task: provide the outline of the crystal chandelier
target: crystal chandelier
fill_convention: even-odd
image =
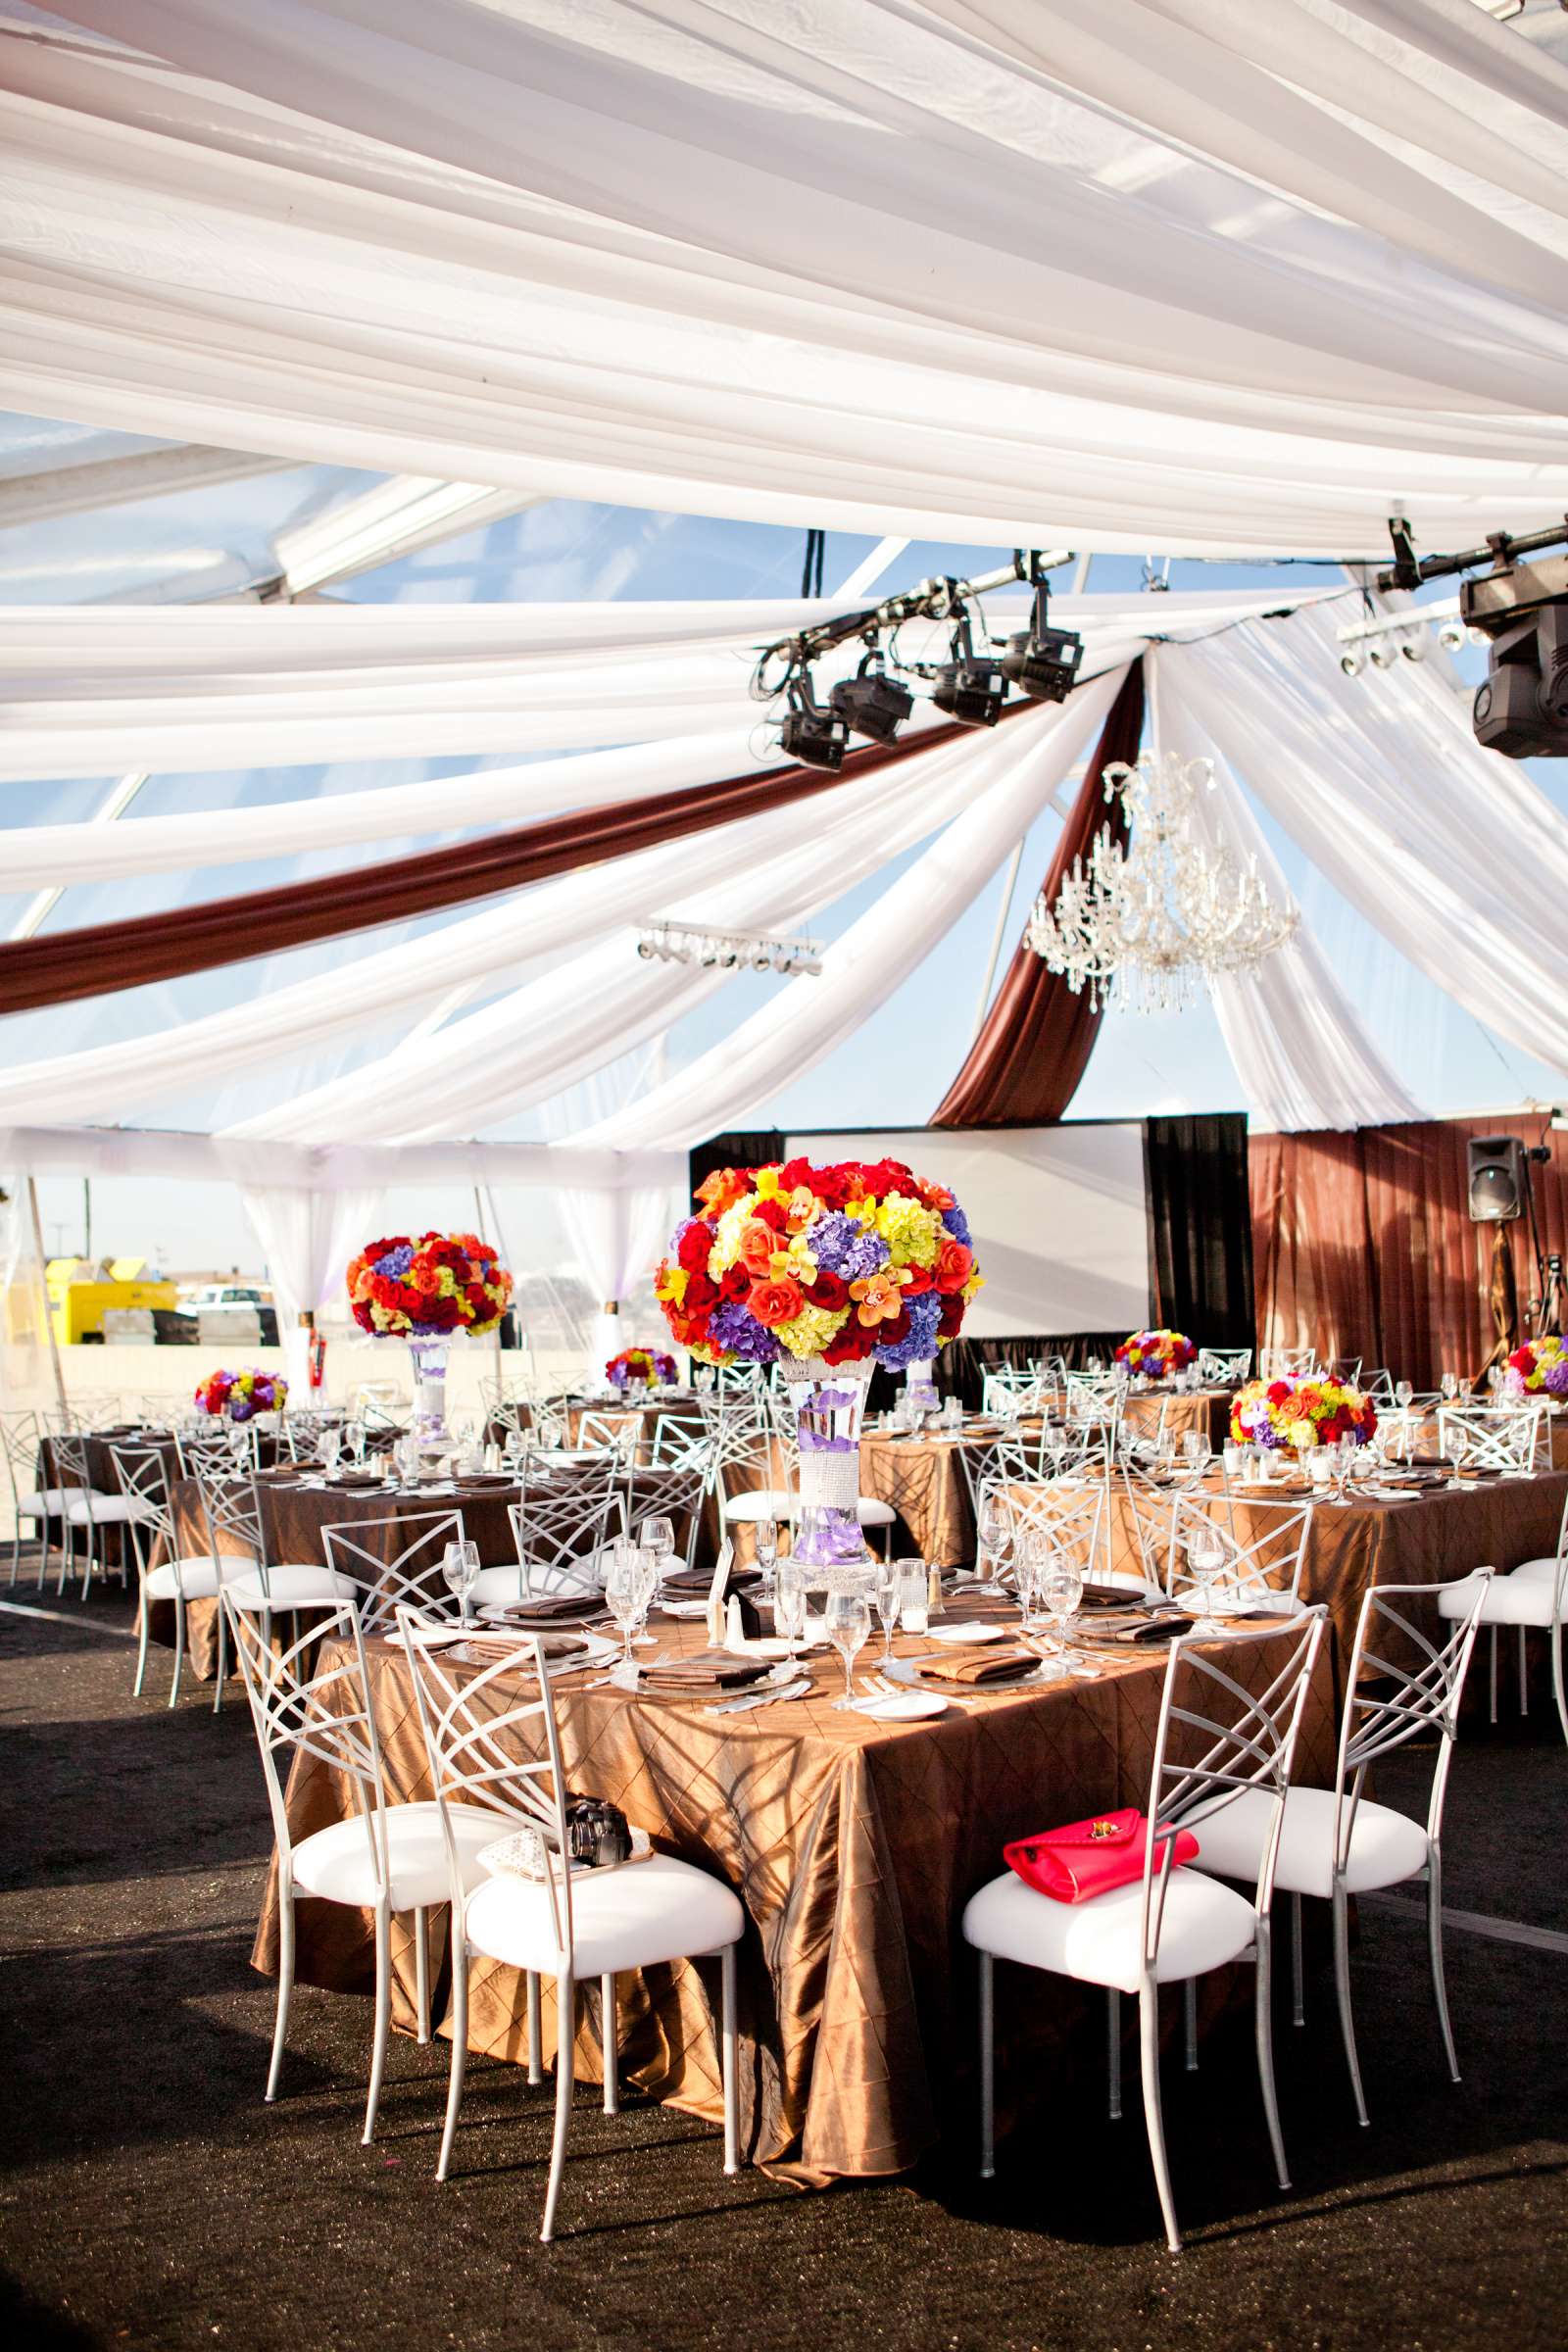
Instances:
[[[1031,911],[1024,942],[1077,993],[1089,987],[1092,1009],[1111,1001],[1121,1009],[1147,1012],[1189,1008],[1216,975],[1255,963],[1281,947],[1297,928],[1298,911],[1272,903],[1252,857],[1242,862],[1221,840],[1208,847],[1197,838],[1198,794],[1214,789],[1212,761],[1143,753],[1134,767],[1117,762],[1103,772],[1106,802],[1120,792],[1130,837],[1126,849],[1102,830],[1096,834],[1087,862],[1077,858],[1052,908],[1041,895]]]

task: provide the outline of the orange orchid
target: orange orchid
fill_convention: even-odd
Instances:
[[[792,1231],[799,1231],[812,1220],[821,1204],[812,1189],[807,1185],[801,1185],[794,1190],[785,1205],[786,1217]]]
[[[907,1269],[891,1266],[883,1270],[850,1283],[850,1295],[858,1303],[858,1320],[863,1327],[872,1328],[879,1322],[895,1320],[903,1310],[902,1290],[912,1279]]]

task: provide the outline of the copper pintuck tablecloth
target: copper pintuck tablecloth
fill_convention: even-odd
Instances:
[[[567,1683],[557,1690],[562,1741],[570,1786],[613,1800],[664,1849],[715,1873],[740,1892],[749,1919],[740,1953],[742,2149],[805,2186],[902,2170],[965,2115],[974,2030],[974,1972],[958,1927],[965,1899],[1000,1869],[1005,1840],[1108,1806],[1146,1802],[1165,1656],[1140,1652],[1111,1660],[1102,1680],[966,1697],[939,1718],[893,1726],[831,1710],[842,1684],[837,1657],[816,1658],[812,1696],[747,1716],[708,1716],[699,1702],[641,1699]],[[714,2029],[716,1963],[678,1963],[620,1980],[620,2071],[654,2095],[708,2118],[721,2115]],[[1061,2056],[1064,2036],[1103,2048],[1103,2009],[1078,1986],[1043,1978],[1007,2005],[1003,2102]],[[369,1645],[372,1692],[391,1797],[426,1798],[431,1791],[406,1658],[381,1641]],[[344,1990],[368,1990],[374,1967],[368,1916],[302,1899],[297,1909],[300,1979]],[[525,1982],[514,1970],[478,1960],[471,1971],[470,2047],[516,2063],[525,2056]],[[348,1797],[332,1772],[302,1754],[289,1781],[290,1820],[301,1837],[341,1817]],[[1304,1724],[1299,1777],[1322,1783],[1333,1774],[1332,1672],[1325,1652]],[[576,2061],[586,2080],[600,2077],[596,1986],[581,1995]],[[395,2016],[413,2022],[411,1949],[394,1925]],[[1265,1645],[1243,1637],[1226,1662],[1252,1689],[1263,1688]],[[276,1893],[270,1885],[253,1957],[268,1974],[276,1970]],[[656,1619],[666,1651],[701,1644],[704,1629]],[[556,2045],[547,1987],[546,2053]]]

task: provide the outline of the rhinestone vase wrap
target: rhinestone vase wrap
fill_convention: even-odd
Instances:
[[[792,1547],[793,1558],[812,1572],[812,1581],[830,1589],[858,1586],[875,1564],[858,1522],[859,1439],[866,1390],[872,1366],[868,1359],[829,1367],[820,1357],[804,1359],[782,1355],[779,1367],[796,1412],[800,1462],[799,1512]]]
[[[446,1379],[451,1342],[445,1337],[411,1336],[408,1344],[414,1371],[415,1396],[412,1432],[424,1445],[444,1446],[447,1438],[446,1407]]]

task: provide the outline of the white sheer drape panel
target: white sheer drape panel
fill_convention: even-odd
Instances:
[[[231,1132],[321,1143],[357,1136],[409,1140],[472,1131],[566,1088],[662,1031],[725,983],[720,970],[655,964],[637,957],[632,931],[597,938],[587,951],[473,1013],[407,1041],[368,1068],[285,1103]],[[787,932],[956,814],[971,800],[985,738],[969,735],[866,780],[830,829],[797,824],[768,857],[740,864],[710,892],[681,903],[692,918],[740,930]]]
[[[351,958],[329,973],[274,988],[249,1003],[241,1020],[226,1011],[203,1016],[169,1030],[0,1069],[0,1124],[41,1124],[107,1117],[130,1109],[140,1112],[214,1077],[298,1054],[327,1037],[383,1021],[398,1005],[426,1005],[466,983],[489,983],[513,966],[661,914],[704,910],[705,894],[788,853],[803,835],[800,810],[788,806],[514,894],[496,906],[398,945]],[[813,803],[809,828],[829,870],[836,828],[854,821],[861,787],[849,787]],[[899,771],[912,808],[926,789],[955,748],[947,745],[912,759]]]
[[[724,1040],[625,1109],[569,1139],[579,1144],[685,1146],[743,1122],[746,1116],[811,1068],[863,1022],[927,955],[1059,789],[1064,776],[1107,712],[1124,673],[1113,673],[1078,689],[1066,703],[977,741],[973,764],[974,798],[906,873],[825,951],[821,976],[797,979]]]
[[[1294,660],[1282,662],[1266,629],[1245,627],[1214,646],[1186,649],[1166,674],[1180,680],[1184,708],[1211,744],[1221,745],[1247,784],[1337,889],[1423,973],[1496,1033],[1568,1074],[1568,955],[1561,915],[1568,868],[1568,824],[1521,768],[1475,744],[1465,704],[1408,663],[1367,679],[1343,678],[1332,624],[1318,615],[1301,615]]]
[[[678,511],[998,544],[1040,533],[1177,553],[1380,554],[1393,483],[1424,545],[1463,544],[1496,514],[1519,529],[1560,514],[1568,490],[1560,291],[1568,156],[1562,71],[1538,52],[1512,62],[1480,11],[1381,0],[1104,0],[1093,11],[1007,11],[966,0],[912,11],[891,0],[803,10],[477,7],[436,0],[277,0],[237,26],[229,0],[74,0],[75,21],[174,62],[163,69],[28,35],[5,40],[1,78],[0,395],[18,410],[304,458]]]
[[[301,1315],[312,1312],[340,1291],[349,1258],[370,1238],[383,1196],[378,1191],[355,1186],[332,1192],[281,1186],[243,1186],[241,1200],[264,1252],[273,1291],[288,1375],[302,1398],[308,1386],[309,1336],[301,1327]]]
[[[1209,995],[1253,1118],[1262,1126],[1285,1131],[1354,1127],[1425,1116],[1378,1052],[1359,1015],[1341,987],[1304,919],[1287,945],[1252,967],[1216,978]],[[1215,846],[1225,842],[1242,859],[1252,858],[1275,905],[1287,905],[1291,896],[1284,876],[1222,753],[1193,716],[1182,692],[1184,655],[1156,647],[1149,658],[1152,746],[1189,760],[1207,756],[1215,761],[1216,792],[1198,796],[1194,819],[1200,838]]]
[[[687,735],[741,747],[697,781],[777,760],[750,688],[760,647],[841,609],[834,600],[714,603],[543,606],[72,607],[18,611],[0,643],[0,783],[131,771],[171,772],[402,757],[667,744],[675,767],[692,758]],[[250,810],[225,824],[211,816],[136,821],[129,844],[67,826],[24,843],[24,874],[45,883],[149,869],[149,852],[163,864],[220,862],[291,849],[276,810]],[[1119,659],[1156,619],[1161,635],[1182,637],[1280,606],[1266,595],[1203,592],[1164,599],[1156,614],[1136,596],[1064,596],[1052,602],[1057,619],[1084,634],[1090,669]],[[303,848],[407,829],[416,786],[320,809]],[[569,760],[515,770],[514,806],[519,814],[576,803]],[[479,821],[505,808],[503,775],[461,780],[452,822]],[[946,659],[950,626],[911,621],[900,633],[908,660]],[[1024,625],[1028,612],[999,595],[987,606],[986,621],[998,636]],[[854,640],[817,664],[820,689],[853,669],[861,650]],[[613,763],[602,757],[580,779],[585,805],[607,798]],[[915,724],[937,723],[941,714],[922,702]]]
[[[6,1198],[0,1203],[0,1411],[35,1400],[48,1390],[52,1394],[46,1279],[34,1229],[28,1168],[20,1165],[5,1181]]]
[[[597,1376],[606,1361],[630,1340],[620,1306],[646,1279],[687,1199],[687,1170],[683,1167],[679,1180],[617,1188],[564,1184],[558,1199],[570,1249],[597,1303],[587,1332],[587,1366],[590,1377]],[[664,1074],[664,1054],[662,1040],[646,1054],[623,1054],[553,1098],[545,1111],[546,1132],[556,1137],[625,1108]]]

